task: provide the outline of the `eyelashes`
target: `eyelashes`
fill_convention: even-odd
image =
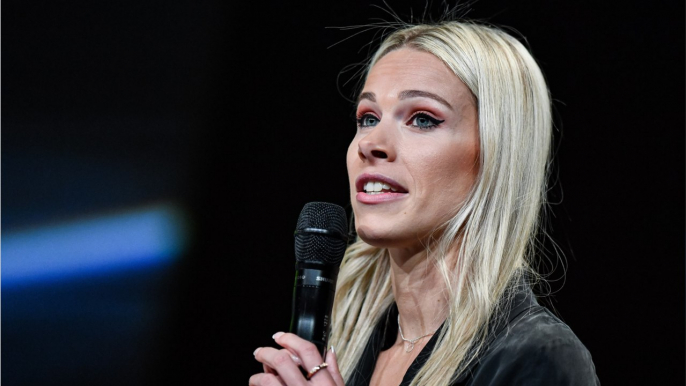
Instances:
[[[422,130],[430,130],[438,126],[446,120],[440,120],[424,112],[418,112],[413,114],[407,123],[407,125]],[[380,121],[380,119],[369,113],[364,113],[356,118],[358,128],[375,127]]]
[[[372,127],[377,125],[378,124],[380,120],[372,114],[366,113],[357,117],[357,120],[356,118],[358,128]]]
[[[425,113],[419,112],[414,114],[410,120],[411,123],[408,125],[424,130],[428,130],[432,129],[436,127],[446,120],[440,120],[433,117]]]

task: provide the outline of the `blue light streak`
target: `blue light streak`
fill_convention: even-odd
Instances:
[[[53,280],[62,280],[104,273],[109,271],[144,267],[170,262],[176,259],[185,249],[187,242],[186,222],[182,213],[171,205],[159,205],[126,212],[17,232],[3,234],[1,248],[2,287],[6,288],[20,284],[29,284]]]

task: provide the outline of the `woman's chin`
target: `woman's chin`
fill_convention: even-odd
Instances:
[[[377,248],[407,248],[415,246],[416,244],[420,244],[415,235],[410,236],[401,234],[392,230],[382,229],[374,227],[357,226],[357,235],[366,243]]]
[[[365,226],[365,224],[357,224],[357,235],[366,243],[377,248],[396,249],[401,249],[407,251],[419,252],[426,250],[426,239],[422,239],[415,233],[405,233],[399,232],[399,229],[386,229],[379,227]]]
[[[382,231],[378,229],[374,229],[370,227],[358,226],[357,231],[358,236],[366,243],[375,247],[382,248],[388,248],[393,246],[393,238],[386,232]]]

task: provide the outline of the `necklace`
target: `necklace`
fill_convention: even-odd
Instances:
[[[401,326],[400,325],[400,319],[398,314],[398,325],[399,331],[401,338],[403,341],[408,343],[410,345],[406,345],[405,352],[407,353],[411,352],[414,348],[416,342],[421,339],[428,336],[433,335],[435,332],[428,333],[419,337],[412,339],[408,339],[404,337]]]

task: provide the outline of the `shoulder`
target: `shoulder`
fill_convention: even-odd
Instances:
[[[470,385],[599,385],[590,353],[568,326],[543,307],[537,305],[526,310],[511,320],[505,327],[498,331],[472,372]]]

